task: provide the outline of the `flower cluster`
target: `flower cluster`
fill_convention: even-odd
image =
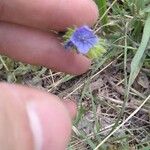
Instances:
[[[87,26],[83,26],[75,29],[68,29],[68,33],[67,31],[64,37],[65,39],[65,47],[66,49],[71,48],[75,49],[78,52],[76,53],[80,53],[84,55],[85,55],[90,58],[96,58],[100,56],[106,52],[105,48],[101,45],[100,39],[95,35],[92,29],[91,29]]]

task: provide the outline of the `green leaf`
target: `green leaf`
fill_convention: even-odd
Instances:
[[[101,16],[103,16],[102,20],[101,20],[102,25],[104,25],[108,23],[108,14],[106,12],[107,11],[107,1],[106,0],[95,0],[98,7],[99,8],[99,12]],[[106,13],[106,14],[105,13]],[[105,15],[104,14],[105,14]]]
[[[150,28],[149,30],[150,24],[150,13],[149,13],[145,24],[143,33],[142,40],[140,46],[137,51],[131,63],[131,72],[130,74],[128,86],[128,90],[129,90],[134,81],[138,74],[142,66],[146,55],[145,52],[149,42],[150,38]]]
[[[70,28],[69,27],[67,31],[63,37],[64,41],[67,41],[71,36],[75,30],[76,29]]]
[[[105,52],[106,54],[106,50],[103,46],[99,45],[97,45],[92,48],[90,50],[87,55],[88,58],[92,59],[102,57]]]
[[[149,5],[142,11],[145,12],[150,12],[150,5]]]
[[[106,41],[102,39],[99,41],[99,43],[89,50],[90,51],[86,54],[88,58],[93,59],[102,57],[106,52],[106,48],[107,50],[106,45]]]

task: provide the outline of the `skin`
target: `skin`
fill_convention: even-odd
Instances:
[[[91,0],[29,0],[31,1],[23,0],[0,0],[0,53],[16,60],[31,64],[44,66],[52,69],[56,71],[61,71],[66,73],[79,75],[87,71],[90,65],[90,60],[81,55],[66,51],[60,43],[59,37],[53,33],[49,32],[50,30],[63,31],[68,27],[86,25],[93,25],[97,19],[98,15],[98,11],[95,3]],[[75,117],[76,111],[76,106],[74,102],[70,101],[62,101],[57,97],[51,94],[24,86],[12,85],[5,83],[0,83],[0,147],[4,150],[33,150],[34,148],[33,135],[30,126],[26,108],[30,103],[34,103],[36,112],[40,119],[43,131],[43,143],[42,150],[64,150],[68,143],[71,133],[71,120]],[[64,58],[66,59],[59,59]]]

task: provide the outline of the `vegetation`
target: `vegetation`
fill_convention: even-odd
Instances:
[[[150,150],[150,41],[150,0],[95,0],[99,8],[100,17],[94,28],[95,31],[102,39],[106,39],[108,48],[106,54],[101,58],[94,61],[89,71],[81,76],[76,76],[66,75],[62,73],[57,73],[42,67],[37,67],[20,63],[21,62],[15,62],[4,56],[0,56],[0,80],[30,85],[45,89],[50,92],[64,98],[75,98],[78,102],[78,114],[73,125],[73,134],[68,150],[146,150]]]

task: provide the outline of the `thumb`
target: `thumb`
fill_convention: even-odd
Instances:
[[[65,150],[70,138],[71,132],[71,116],[74,116],[75,112],[75,104],[67,102],[63,103],[60,101],[58,97],[33,89],[20,86],[16,85],[10,85],[2,83],[0,85],[0,145],[1,149],[6,150]]]

